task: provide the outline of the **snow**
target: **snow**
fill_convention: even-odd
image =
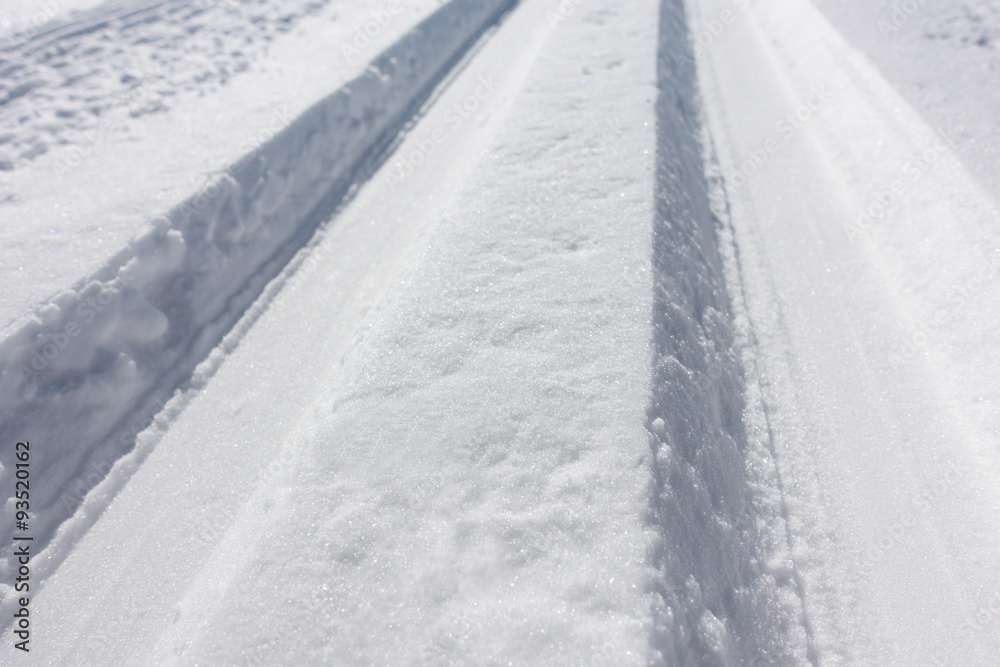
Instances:
[[[759,2],[707,50],[703,84],[726,183],[727,213],[732,229],[730,263],[739,265],[730,290],[744,294],[753,343],[744,365],[759,376],[761,417],[766,420],[781,477],[797,576],[801,578],[813,650],[833,663],[920,664],[930,656],[940,664],[988,664],[1000,638],[992,626],[956,642],[950,629],[961,628],[988,606],[998,583],[996,533],[983,530],[997,510],[996,304],[997,208],[949,147],[809,3]],[[794,132],[781,132],[775,124],[803,107]],[[825,102],[802,107],[819,84],[830,89]],[[778,145],[755,162],[747,162],[770,138]],[[704,7],[709,16],[726,2]]]
[[[895,4],[798,0],[452,0],[448,3],[123,1],[92,9],[81,0],[26,34],[8,33],[1,57],[22,64],[4,74],[5,171],[0,172],[3,297],[0,304],[0,434],[32,441],[31,664],[660,665],[991,665],[1000,649],[998,325],[1000,302],[993,39],[1000,24],[988,3],[909,4],[892,32],[878,28]],[[3,449],[2,615],[14,610],[12,457]],[[13,627],[4,627],[2,651],[15,654]]]
[[[845,2],[829,2],[818,5],[846,38],[879,68],[880,72],[896,91],[920,113],[928,125],[953,137],[957,156],[986,190],[996,199],[1000,190],[1000,132],[995,111],[1000,103],[1000,88],[996,84],[1000,67],[1000,8],[987,0],[965,0],[960,3],[875,3],[852,0]]]
[[[66,663],[86,659],[231,663],[244,652],[259,652],[262,661],[414,664],[537,660],[583,664],[603,650],[606,664],[643,664],[648,653],[652,532],[645,522],[649,445],[643,423],[649,383],[650,272],[641,268],[651,249],[656,27],[641,19],[644,12],[595,8],[552,30],[545,18],[545,3],[524,6],[474,57],[409,133],[396,155],[409,155],[434,128],[452,127],[453,135],[387,197],[383,195],[400,167],[392,160],[370,179],[311,250],[317,268],[290,272],[285,286],[157,443],[149,433],[115,471],[150,452],[101,519],[68,554],[39,597],[38,643],[43,659]],[[502,68],[499,86],[459,128],[447,123],[447,114]],[[594,54],[601,33],[610,26],[631,34],[630,52],[642,44],[649,57],[626,61],[622,46]],[[75,570],[108,576],[107,599],[95,597],[94,581],[77,588]],[[130,497],[174,508],[138,523]],[[520,168],[541,142],[553,150],[533,175]],[[586,105],[592,110],[567,134],[566,111]],[[276,624],[259,625],[261,609],[274,609]],[[114,623],[113,637],[87,629]],[[649,165],[633,174],[636,159]],[[145,613],[129,613],[140,600]]]
[[[34,438],[47,444],[34,456],[35,478],[42,491],[34,495],[35,527],[40,542],[46,541],[56,526],[76,509],[81,493],[67,495],[66,488],[88,467],[106,475],[106,467],[127,448],[134,431],[120,423],[132,410],[151,411],[208,352],[277,271],[304,242],[378,148],[392,138],[409,109],[420,100],[472,38],[507,5],[501,2],[467,7],[464,3],[449,4],[372,62],[370,69],[278,130],[272,139],[217,174],[199,191],[154,220],[107,264],[73,289],[61,292],[0,344],[0,418],[4,437],[17,441]],[[5,525],[2,535],[9,538],[13,530],[14,500],[12,493],[4,507]],[[2,473],[4,485],[13,485],[12,457],[7,456]]]
[[[363,0],[323,5],[316,11],[310,3],[211,3],[207,8],[192,0],[157,2],[138,25],[116,18],[93,29],[75,30],[76,22],[61,30],[69,33],[44,47],[21,41],[3,50],[15,80],[36,80],[46,84],[0,107],[0,119],[15,130],[0,150],[44,145],[46,150],[32,159],[4,156],[16,168],[0,172],[0,239],[6,251],[0,261],[0,276],[7,289],[0,311],[0,329],[6,334],[29,319],[38,307],[64,289],[109,269],[144,226],[206,187],[241,158],[255,151],[306,110],[362,74],[369,62],[437,8],[438,2],[415,2],[393,15],[358,55],[349,49],[380,9]],[[98,15],[128,15],[136,3],[118,3]],[[285,21],[275,22],[265,18],[283,8]],[[95,23],[86,13],[78,21],[88,27]],[[105,46],[125,41],[129,49]]]
[[[737,664],[747,656],[763,664],[781,664],[805,658],[805,636],[796,619],[802,614],[800,594],[788,572],[792,569],[778,504],[755,488],[756,478],[772,472],[771,452],[749,438],[743,419],[742,371],[735,343],[737,333],[718,246],[714,203],[719,185],[708,180],[705,169],[711,142],[700,130],[700,112],[690,101],[698,99],[694,54],[671,36],[682,32],[685,18],[680,6],[665,5],[662,10],[659,73],[657,208],[652,257],[655,279],[653,393],[648,416],[655,458],[653,512],[662,533],[654,561],[660,570],[663,609],[655,638],[667,665]]]
[[[0,36],[10,43],[23,36],[35,35],[51,29],[68,21],[74,13],[92,9],[101,4],[103,0],[51,0],[39,2],[39,0],[8,0],[0,17]]]

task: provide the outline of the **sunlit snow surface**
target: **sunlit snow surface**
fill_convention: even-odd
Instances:
[[[988,128],[993,96],[951,118],[948,99],[983,79],[941,82],[941,99],[911,90],[913,76],[929,76],[873,47],[883,9],[822,6],[847,39],[808,0],[521,0],[404,3],[161,0],[90,7],[58,3],[46,20],[17,32],[32,7],[10,6],[0,93],[0,274],[8,287],[0,306],[0,435],[33,442],[32,656],[19,656],[8,628],[0,650],[32,664],[750,665],[881,664],[989,665],[1000,650],[1000,564],[997,358],[1000,258]],[[990,49],[996,26],[987,6],[930,10],[918,2],[884,44]],[[3,511],[3,616],[13,611],[12,498]],[[4,495],[12,496],[12,458],[2,449]],[[960,57],[990,68],[986,50]]]

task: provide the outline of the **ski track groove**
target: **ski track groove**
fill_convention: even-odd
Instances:
[[[761,508],[760,482],[749,467],[750,461],[765,459],[772,469],[774,461],[742,418],[748,408],[747,379],[740,353],[739,303],[730,297],[729,268],[720,246],[719,216],[714,204],[717,186],[708,176],[712,145],[704,123],[703,96],[687,38],[695,19],[682,2],[667,0],[661,4],[661,50],[659,54],[657,217],[654,238],[655,301],[653,390],[648,417],[653,465],[653,511],[661,541],[654,559],[663,581],[657,582],[666,614],[653,613],[660,624],[653,642],[667,664],[714,665],[796,663],[804,649],[795,626],[810,625],[793,572],[790,583],[776,581],[765,565],[788,548],[787,526],[773,502]],[[718,532],[715,521],[731,527]]]
[[[755,355],[747,356],[744,350],[743,367],[749,369],[756,387],[760,393],[759,408],[766,427],[766,447],[771,459],[776,489],[779,495],[780,516],[784,530],[785,545],[788,551],[795,583],[795,591],[801,606],[801,623],[806,636],[807,657],[811,665],[819,667],[822,663],[816,640],[814,628],[808,609],[806,584],[796,557],[796,539],[792,529],[785,482],[777,449],[773,421],[765,384],[762,377],[759,364]],[[738,279],[739,302],[745,322],[745,332],[751,349],[760,350],[760,343],[757,328],[749,314],[749,304],[739,244],[735,243],[736,235],[728,194],[723,184],[719,183],[717,187],[724,199],[723,220],[719,221],[727,231],[727,244]],[[787,338],[787,333],[777,294],[772,292],[771,298],[776,307],[780,330]],[[717,150],[714,140],[710,140],[712,165],[718,169]]]
[[[452,69],[466,61],[468,52],[491,34],[489,30],[518,4],[513,0],[495,0],[488,11],[479,10],[484,24],[476,25],[462,37],[458,37],[453,51],[438,63],[422,84],[413,90],[401,107],[382,112],[390,117],[376,136],[366,138],[356,157],[345,158],[354,161],[325,188],[325,194],[302,215],[293,232],[258,262],[258,269],[247,273],[247,278],[227,295],[214,296],[215,314],[179,338],[175,331],[172,335],[174,344],[167,353],[175,358],[137,395],[128,399],[128,405],[103,435],[87,446],[80,446],[82,427],[68,426],[67,440],[77,443],[73,455],[79,459],[77,466],[50,494],[52,501],[47,505],[39,500],[40,515],[35,520],[36,547],[49,557],[35,567],[35,575],[45,578],[67,554],[70,546],[83,532],[82,526],[59,528],[71,515],[59,497],[65,497],[70,484],[81,481],[86,471],[110,464],[133,447],[136,436],[168,401],[176,389],[182,388],[198,366],[240,320],[266,287],[310,240],[335,209],[388,157],[391,148],[427,101],[447,81]],[[434,35],[433,26],[448,20],[463,0],[458,0],[437,10],[393,46],[373,60],[374,67],[327,98],[337,101],[356,88],[363,93],[366,84],[382,79],[378,67],[384,65],[401,50],[422,48],[426,43],[423,33]],[[281,142],[295,139],[303,124],[323,118],[325,100],[305,112],[260,152],[267,155],[270,147],[280,155],[287,151]],[[83,504],[87,511],[74,514],[86,525],[91,525],[109,501],[108,488],[91,485]],[[174,304],[164,308],[174,325],[191,319],[191,305]],[[24,426],[25,414],[0,417],[0,430],[7,432]],[[17,359],[18,337],[25,337],[24,329],[0,344],[0,349]],[[86,419],[105,418],[104,414],[122,410],[119,404],[111,403],[103,414],[98,410],[86,415]],[[0,604],[4,610],[13,603],[14,597],[8,594]],[[46,548],[60,533],[58,548],[45,552]],[[111,449],[120,441],[128,446],[116,455]],[[47,470],[43,460],[37,462],[36,477]],[[62,391],[81,391],[71,382]],[[295,186],[295,179],[288,178],[287,187]],[[157,237],[163,233],[154,229],[150,236]],[[13,557],[11,549],[6,548],[7,558]],[[142,238],[132,247],[141,247]],[[222,213],[227,212],[223,200]],[[243,157],[234,164],[243,164]]]

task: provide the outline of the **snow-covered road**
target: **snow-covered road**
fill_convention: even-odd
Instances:
[[[52,528],[32,562],[31,655],[15,651],[15,626],[2,635],[4,664],[99,665],[993,665],[1000,654],[1000,214],[983,152],[963,154],[964,133],[935,130],[809,0],[522,0],[514,5],[453,0],[409,33],[372,69],[313,106],[299,102],[294,123],[263,149],[252,179],[230,167],[232,189],[195,224],[175,212],[93,276],[131,296],[109,304],[110,333],[83,332],[92,356],[66,351],[29,391],[6,369],[0,392],[27,407],[1,414],[0,432],[32,442],[44,462],[47,432],[65,448],[74,427],[89,429],[72,467],[58,449],[36,479],[49,503],[35,520]],[[0,344],[8,370],[28,363],[39,335],[89,294],[83,284]],[[17,605],[8,549],[1,607],[7,620]],[[61,406],[74,409],[75,427],[52,425]],[[133,362],[128,374],[104,359],[111,350]],[[234,143],[217,142],[213,160],[232,159]],[[87,380],[123,386],[94,395]]]

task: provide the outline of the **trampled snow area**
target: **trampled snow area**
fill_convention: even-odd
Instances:
[[[0,432],[2,664],[77,665],[995,665],[1000,649],[1000,227],[996,69],[1000,22],[990,3],[814,3],[809,0],[457,0],[445,2],[137,0],[97,3],[14,4],[0,23],[0,277]],[[29,511],[16,498],[19,470],[30,470]],[[17,441],[31,441],[28,467],[14,454]]]

